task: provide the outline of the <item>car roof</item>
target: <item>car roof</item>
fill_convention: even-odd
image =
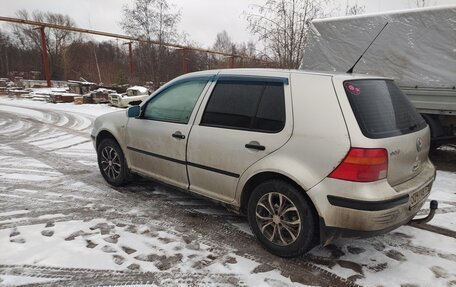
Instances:
[[[337,72],[318,71],[312,70],[283,69],[265,68],[235,68],[233,69],[226,69],[208,70],[189,73],[181,76],[183,78],[196,76],[209,75],[215,75],[220,73],[227,74],[231,72],[238,74],[251,74],[264,73],[264,72],[273,74],[274,73],[281,73],[300,74],[315,75],[331,77],[336,77],[340,78],[347,79],[380,78],[385,79],[385,77],[378,76],[374,75],[362,74],[353,74]]]

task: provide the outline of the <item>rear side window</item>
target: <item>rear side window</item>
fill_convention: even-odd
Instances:
[[[364,135],[369,138],[383,138],[407,134],[425,128],[426,124],[424,120],[407,98],[392,80],[355,80],[344,82],[344,87],[348,98],[358,123]]]
[[[280,82],[254,81],[238,80],[219,80],[216,85],[207,104],[202,118],[201,125],[219,127],[267,132],[278,132],[283,129],[285,122],[284,83]]]

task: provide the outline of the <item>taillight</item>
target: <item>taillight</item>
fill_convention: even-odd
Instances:
[[[345,158],[333,172],[328,176],[330,177],[344,180],[360,182],[370,182],[386,178],[388,165],[388,155],[386,149],[374,148],[351,148]]]

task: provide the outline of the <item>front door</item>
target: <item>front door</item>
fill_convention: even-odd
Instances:
[[[152,97],[142,108],[141,117],[129,119],[126,129],[127,150],[130,168],[134,171],[144,175],[152,177],[169,184],[182,188],[187,189],[189,184],[186,167],[186,147],[196,108],[199,104],[200,96],[204,93],[210,76],[178,81]]]

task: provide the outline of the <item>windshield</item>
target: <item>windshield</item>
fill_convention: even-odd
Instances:
[[[380,80],[356,80],[344,82],[344,87],[355,116],[362,131],[365,136],[371,138],[383,138],[401,135],[411,133],[426,127],[426,123],[408,99],[392,80],[378,79]]]

